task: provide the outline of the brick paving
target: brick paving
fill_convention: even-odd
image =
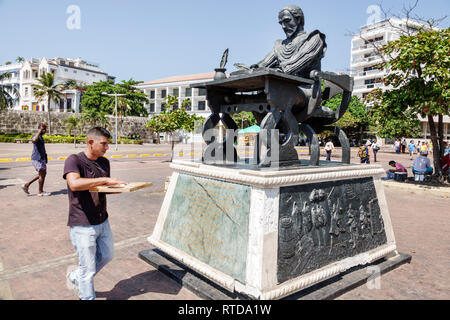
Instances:
[[[52,161],[49,166],[45,189],[54,195],[47,197],[26,196],[17,184],[2,185],[2,181],[26,181],[35,173],[30,163],[0,163],[0,299],[33,300],[77,300],[76,296],[66,288],[65,275],[67,268],[77,262],[66,225],[68,204],[65,181],[61,178],[63,167],[63,161]],[[152,248],[146,239],[152,233],[164,196],[164,186],[166,179],[172,172],[165,158],[125,159],[112,161],[112,175],[127,181],[152,181],[152,187],[129,194],[108,196],[108,209],[116,247],[114,260],[94,278],[98,300],[195,300],[199,298],[137,257],[140,251]],[[362,286],[338,298],[340,299],[450,299],[450,282],[448,278],[450,267],[450,223],[448,217],[450,203],[449,196],[386,188],[386,195],[399,251],[412,255],[412,262],[381,276],[381,289],[371,290],[366,286]],[[408,155],[397,155],[387,149],[379,154],[380,165],[387,169],[389,160],[399,161],[410,171],[412,164]],[[170,146],[135,146],[119,151],[137,153],[170,153]],[[21,145],[8,145],[0,144],[0,157],[9,155],[28,156],[31,146],[27,150]],[[72,146],[58,145],[58,153],[68,155],[75,150]],[[35,184],[29,189],[33,193],[38,192]],[[357,162],[356,153],[352,153],[352,162]],[[338,151],[332,158],[338,160]]]

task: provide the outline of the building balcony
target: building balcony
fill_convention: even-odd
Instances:
[[[352,60],[351,65],[354,66],[368,64],[368,63],[373,64],[380,63],[383,61],[381,57],[375,56],[371,56],[373,57],[363,58],[359,58]]]

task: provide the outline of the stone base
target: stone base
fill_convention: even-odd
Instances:
[[[190,162],[178,161],[170,165],[174,170],[155,228],[149,242],[166,255],[231,293],[253,299],[266,300],[280,299],[333,278],[355,267],[366,266],[382,258],[397,256],[395,240],[381,179],[385,171],[378,165],[337,165],[329,167],[309,167],[278,170],[270,169],[251,170],[243,168],[219,167]]]
[[[397,268],[406,263],[411,263],[411,256],[406,254],[399,253],[399,254],[389,259],[383,258],[370,265],[355,267],[339,275],[284,298],[286,300],[332,300],[360,286],[365,284],[374,276],[374,272],[368,272],[368,270],[377,270],[378,275],[382,275]],[[250,300],[251,298],[247,296],[238,294],[234,292],[230,292],[214,283],[186,266],[166,255],[158,249],[152,250],[144,250],[139,253],[139,258],[148,263],[164,274],[174,280],[179,284],[196,294],[199,298],[207,300]],[[377,267],[377,269],[367,269],[370,267]]]

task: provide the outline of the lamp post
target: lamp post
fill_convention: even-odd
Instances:
[[[104,92],[101,94],[108,96],[114,96],[115,98],[115,151],[119,150],[118,149],[118,122],[117,118],[118,114],[117,107],[117,97],[126,96],[126,94],[109,94],[105,92]]]

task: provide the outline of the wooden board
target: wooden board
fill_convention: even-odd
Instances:
[[[100,186],[90,189],[89,192],[108,193],[122,193],[131,192],[145,188],[146,188],[152,185],[152,183],[150,182],[134,182],[123,185],[104,186]]]

